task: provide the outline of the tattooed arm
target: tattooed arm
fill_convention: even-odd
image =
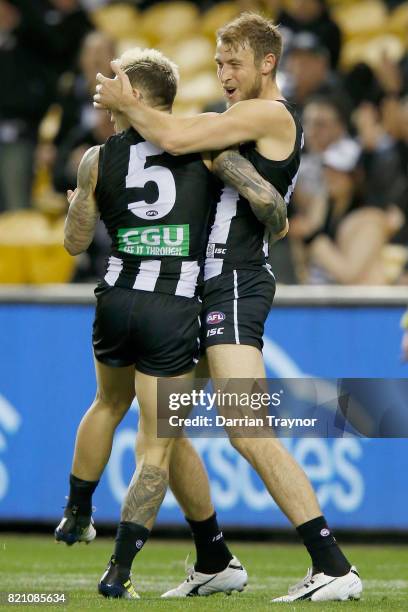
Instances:
[[[94,194],[97,180],[99,153],[99,146],[94,146],[86,151],[79,165],[77,175],[77,187],[74,192],[68,192],[69,208],[65,224],[64,233],[64,245],[69,254],[76,255],[86,250],[92,241],[94,234],[95,228],[99,215],[96,204]]]
[[[216,156],[213,162],[212,170],[222,181],[233,187],[244,197],[248,200],[252,210],[259,221],[267,227],[271,234],[273,239],[279,239],[286,235],[288,226],[287,217],[287,209],[285,201],[273,185],[261,177],[252,164],[235,149],[227,149]]]

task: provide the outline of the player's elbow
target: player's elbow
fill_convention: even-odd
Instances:
[[[84,249],[74,242],[67,237],[65,237],[64,240],[64,246],[65,250],[70,254],[68,255],[74,256],[78,255],[84,251]]]
[[[289,222],[287,218],[285,218],[279,227],[275,229],[275,236],[277,240],[283,239],[288,233],[289,229]]]
[[[269,242],[271,245],[277,242],[282,239],[287,235],[289,228],[289,223],[287,218],[283,227],[279,225],[278,227],[274,224],[267,224],[266,226],[269,231]]]
[[[165,151],[170,154],[174,156],[182,155],[186,152],[182,142],[178,136],[170,134],[163,137],[160,142],[160,147]]]
[[[182,149],[177,143],[170,141],[167,140],[162,143],[161,148],[168,153],[174,156],[182,155],[184,151]]]

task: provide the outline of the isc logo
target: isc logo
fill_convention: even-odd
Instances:
[[[223,312],[215,311],[209,313],[206,318],[206,323],[212,325],[218,324],[225,320],[226,316]]]
[[[218,328],[212,328],[208,330],[207,331],[207,336],[205,337],[209,337],[217,335],[223,335],[224,331],[224,327],[220,327]]]

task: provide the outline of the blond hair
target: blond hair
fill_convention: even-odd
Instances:
[[[149,101],[152,106],[162,107],[169,110],[172,106],[176,95],[179,79],[179,73],[177,65],[171,61],[159,51],[155,49],[149,49],[133,48],[126,51],[120,56],[119,61],[121,67],[127,75],[133,87],[140,88]]]
[[[278,65],[282,52],[282,36],[277,26],[270,20],[265,18],[258,14],[250,12],[245,12],[235,19],[218,30],[216,40],[235,49],[239,46],[244,47],[248,45],[253,50],[255,63],[259,64],[267,54],[271,53],[275,56],[276,62],[272,74],[275,77]]]

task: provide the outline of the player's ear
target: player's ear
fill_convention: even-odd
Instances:
[[[145,101],[144,95],[143,94],[140,90],[135,87],[132,87],[132,92],[134,97],[139,101]]]
[[[268,53],[264,58],[261,65],[261,70],[262,74],[266,76],[272,73],[275,67],[276,63],[276,58],[274,54],[272,53]]]

